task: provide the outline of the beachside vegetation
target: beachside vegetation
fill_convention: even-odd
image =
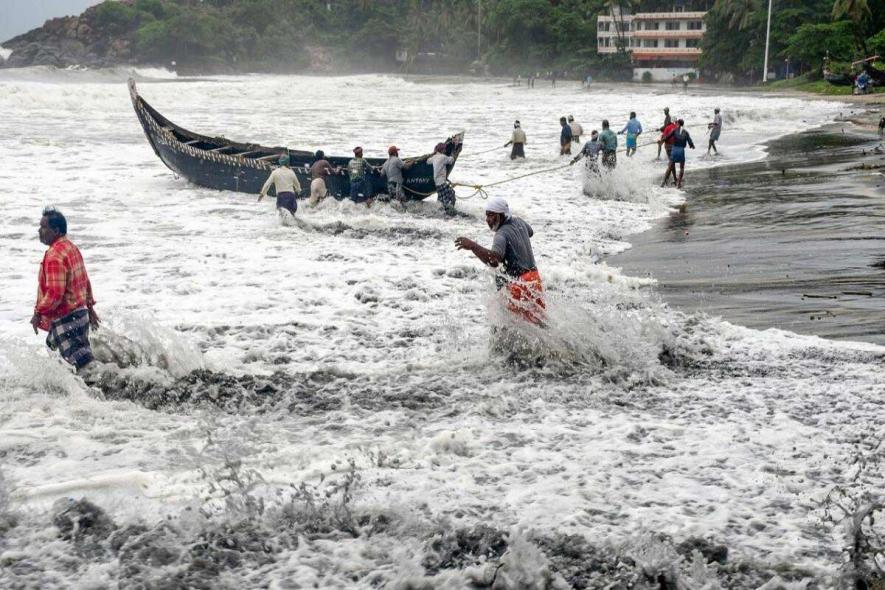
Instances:
[[[835,71],[854,61],[885,50],[885,10],[872,10],[872,3],[881,7],[881,1],[861,0],[776,0],[772,14],[769,59],[769,68],[779,78],[787,73],[806,74],[812,78],[821,76],[825,60],[829,62],[828,70]],[[761,80],[767,21],[767,0],[717,0],[706,17],[707,31],[702,46],[704,52],[700,61],[704,70],[717,77],[727,77],[739,81],[756,81]]]

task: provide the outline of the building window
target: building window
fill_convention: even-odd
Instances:
[[[668,48],[678,48],[679,46],[679,40],[677,39],[666,39],[665,42],[665,47]]]
[[[700,40],[698,39],[687,39],[686,42],[686,47],[691,48],[698,48],[700,45]]]
[[[643,40],[643,46],[647,48],[656,48],[658,45],[657,40],[653,39],[645,39],[647,40]]]
[[[646,22],[646,29],[649,30],[659,30],[659,25],[661,24],[657,21],[653,21],[655,22]]]
[[[697,31],[702,30],[703,25],[702,21],[690,21],[686,24],[688,24],[688,30],[692,30]]]
[[[666,22],[666,30],[670,31],[679,30],[680,28],[680,23],[677,21],[670,21]]]

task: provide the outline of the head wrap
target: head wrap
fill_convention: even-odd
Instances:
[[[278,161],[278,163],[282,166],[288,166],[290,162],[290,160],[289,156],[284,154],[285,155],[281,155]]]
[[[519,120],[516,120],[514,123],[514,128],[519,128],[521,125]]]
[[[388,149],[388,154],[392,156],[398,154],[399,150],[395,145],[391,145]]]
[[[353,149],[354,154],[357,154],[362,152],[363,151],[362,147],[358,146]]]
[[[436,144],[434,151],[437,152],[441,153],[445,152],[446,147],[445,143],[439,142],[441,143]]]
[[[509,206],[505,199],[498,197],[491,197],[486,201],[485,210],[487,212],[503,214],[506,220],[511,218],[511,214]]]
[[[574,121],[574,119],[573,115],[568,115],[568,121],[570,122]]]

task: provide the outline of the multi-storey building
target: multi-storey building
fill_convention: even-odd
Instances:
[[[640,79],[647,70],[655,81],[669,81],[674,77],[690,72],[697,72],[697,65],[701,52],[701,42],[706,30],[704,19],[706,12],[696,12],[690,11],[621,13],[615,8],[612,13],[597,16],[598,53],[603,54],[618,52],[619,43],[623,43],[625,50],[631,54],[634,67],[634,79]]]

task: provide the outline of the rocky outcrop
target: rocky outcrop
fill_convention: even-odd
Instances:
[[[13,51],[4,62],[0,59],[0,67],[22,67],[40,65],[63,67],[77,65],[91,67],[106,67],[134,62],[131,39],[123,37],[116,37],[105,31],[98,30],[94,25],[95,11],[93,7],[80,15],[52,19],[47,21],[42,27],[11,39],[2,44],[3,48]]]

